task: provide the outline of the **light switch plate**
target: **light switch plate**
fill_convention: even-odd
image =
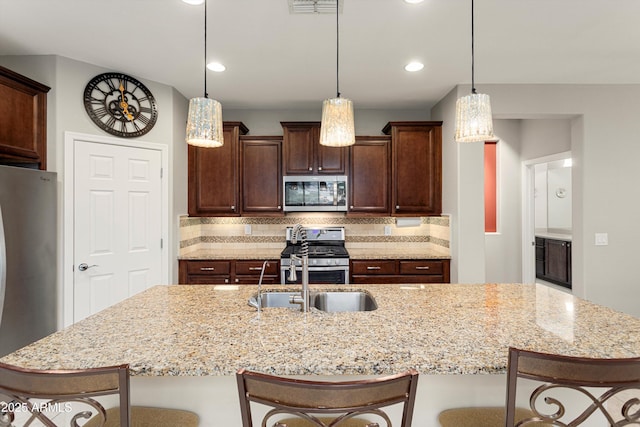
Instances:
[[[244,227],[244,231],[245,235],[251,235],[252,231],[251,229],[251,225],[250,224],[246,224]]]
[[[608,245],[608,233],[595,233],[595,245],[597,246],[601,246]]]

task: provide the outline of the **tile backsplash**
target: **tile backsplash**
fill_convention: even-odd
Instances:
[[[448,216],[422,217],[415,221],[420,225],[407,227],[396,226],[396,217],[363,217],[353,218],[338,214],[302,214],[290,214],[283,217],[180,217],[180,256],[196,250],[235,249],[258,248],[280,249],[285,247],[285,228],[300,223],[307,226],[345,226],[345,243],[347,248],[363,248],[382,249],[396,247],[400,244],[406,249],[429,249],[433,248],[448,252],[450,239],[450,222]]]

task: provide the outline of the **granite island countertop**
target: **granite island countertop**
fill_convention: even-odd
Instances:
[[[183,260],[279,260],[283,248],[271,249],[273,248],[255,248],[253,247],[248,249],[201,249],[188,252],[179,256],[178,259]]]
[[[179,260],[279,260],[283,248],[276,248],[224,249],[201,249],[188,252],[179,256]],[[430,249],[404,249],[401,247],[396,246],[392,248],[348,248],[349,255],[351,259],[359,260],[374,259],[450,259],[451,257],[447,250],[434,248]]]
[[[309,314],[286,308],[268,308],[259,313],[247,304],[247,299],[258,290],[256,286],[156,286],[3,358],[2,362],[33,368],[84,368],[129,363],[132,376],[231,376],[241,367],[281,375],[368,375],[396,373],[413,367],[423,374],[469,374],[504,373],[508,346],[579,356],[602,357],[640,357],[640,319],[586,301],[542,285],[498,284],[472,285],[428,284],[423,285],[361,285],[349,287],[368,291],[377,299],[378,309],[372,312],[326,313],[313,309]]]

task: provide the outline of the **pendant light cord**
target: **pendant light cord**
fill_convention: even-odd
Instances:
[[[476,93],[474,74],[474,67],[475,62],[474,49],[474,0],[471,0],[471,50],[472,68],[471,66],[472,74],[472,94]]]
[[[339,85],[339,4],[340,0],[336,0],[336,88],[337,98],[341,97],[340,96]]]
[[[206,79],[207,71],[207,63],[206,65],[207,59],[206,61],[207,55],[207,0],[205,0],[204,5],[204,97],[208,99],[207,86],[207,77]]]

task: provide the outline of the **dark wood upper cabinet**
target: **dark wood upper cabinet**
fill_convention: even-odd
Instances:
[[[242,208],[242,215],[259,215],[263,216],[276,215],[283,215],[282,204],[282,182],[281,178],[282,156],[282,137],[247,137],[240,137],[240,169]]]
[[[239,136],[249,131],[241,122],[224,122],[224,146],[216,148],[188,147],[188,212],[190,216],[236,216],[240,215],[239,196],[239,180],[238,175],[239,163],[238,159],[239,151]]]
[[[320,122],[281,122],[283,130],[284,175],[346,175],[346,163],[348,148],[326,147],[319,144]]]
[[[391,136],[392,144],[392,193],[391,215],[397,216],[440,215],[442,202],[442,122],[424,122],[390,122],[384,127],[383,132]]]
[[[379,137],[371,137],[356,137],[356,144],[350,147],[349,159],[349,206],[348,213],[358,215],[379,215],[383,214],[390,215],[390,192],[391,142],[390,138],[385,136]]]
[[[0,164],[22,165],[46,170],[46,136],[47,94],[50,88],[6,68],[0,66]]]

